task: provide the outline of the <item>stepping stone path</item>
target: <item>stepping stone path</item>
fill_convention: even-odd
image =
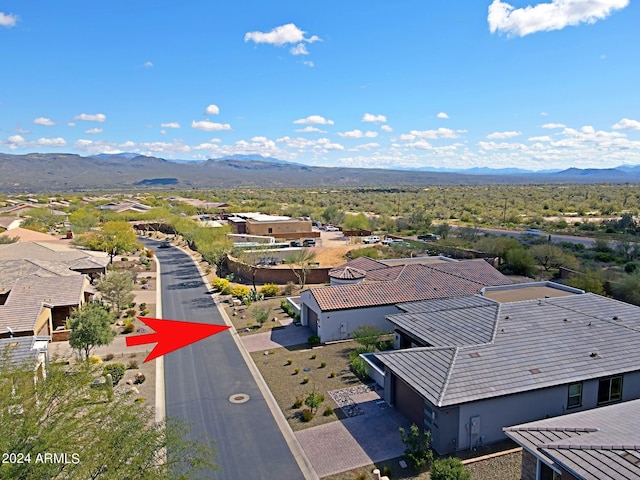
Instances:
[[[340,408],[347,417],[353,417],[364,414],[364,412],[352,398],[355,395],[376,391],[378,388],[377,384],[371,384],[369,385],[360,385],[327,392]]]

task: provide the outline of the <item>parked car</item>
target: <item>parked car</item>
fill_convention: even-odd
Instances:
[[[423,241],[436,241],[440,240],[441,237],[438,235],[430,233],[427,234],[419,235],[418,235],[417,239]]]
[[[302,246],[307,247],[314,247],[316,246],[316,242],[315,239],[306,239],[302,242]]]
[[[372,244],[380,242],[380,237],[376,236],[368,236],[370,237],[366,237],[363,239],[363,243],[368,244]]]
[[[304,245],[299,241],[291,241],[290,243],[290,247],[301,247]]]
[[[537,236],[541,236],[545,234],[541,230],[535,229],[529,229],[522,233],[525,235]]]
[[[337,227],[329,225],[328,224],[325,228],[325,231],[330,232],[334,232],[339,231],[341,230]]]
[[[158,248],[169,248],[173,245],[171,243],[167,241],[163,241],[159,246]]]

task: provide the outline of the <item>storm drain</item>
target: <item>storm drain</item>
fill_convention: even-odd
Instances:
[[[250,398],[251,397],[247,394],[243,393],[237,393],[230,396],[229,399],[230,402],[236,404],[241,404],[247,402]]]

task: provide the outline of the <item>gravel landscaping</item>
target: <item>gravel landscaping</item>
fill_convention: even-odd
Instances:
[[[338,415],[343,415],[328,392],[345,388],[364,385],[349,369],[349,353],[355,345],[352,341],[312,348],[305,345],[269,350],[266,356],[264,351],[251,353],[253,360],[260,371],[284,415],[294,431],[327,423],[338,419]],[[324,396],[324,400],[313,418],[307,422],[303,422],[300,417],[301,413],[306,407],[303,402],[298,408],[294,408],[297,399],[303,401],[308,393],[314,391]],[[327,407],[335,410],[334,414],[323,415]]]
[[[267,332],[275,328],[282,328],[283,324],[288,324],[293,321],[280,307],[281,300],[285,297],[276,297],[253,303],[249,306],[242,305],[234,307],[226,302],[224,308],[232,323],[240,336],[248,335]],[[270,309],[268,321],[261,325],[256,318],[256,309],[266,309]],[[273,322],[273,318],[278,319]]]

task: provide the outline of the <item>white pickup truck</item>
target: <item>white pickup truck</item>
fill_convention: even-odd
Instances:
[[[363,238],[363,243],[368,244],[374,244],[380,242],[380,237],[376,236],[371,236]]]

